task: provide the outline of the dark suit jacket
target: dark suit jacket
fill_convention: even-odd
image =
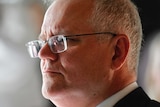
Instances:
[[[150,99],[147,95],[143,90],[143,89],[139,87],[139,88],[136,89],[130,93],[118,102],[116,103],[114,107],[160,107],[160,103],[156,101]]]

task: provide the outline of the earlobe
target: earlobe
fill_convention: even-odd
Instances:
[[[118,35],[114,38],[113,43],[114,41],[114,47],[113,45],[114,51],[114,55],[112,57],[112,69],[117,70],[121,68],[124,64],[127,56],[128,55],[129,47],[129,40],[127,36],[125,35]]]

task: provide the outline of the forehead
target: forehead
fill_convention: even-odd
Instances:
[[[72,17],[81,16],[81,17],[85,15],[85,17],[88,13],[89,15],[93,6],[93,0],[55,0],[49,8],[47,12],[47,14],[53,14],[55,16],[59,16],[68,17],[68,16]]]
[[[56,34],[57,33],[67,31],[65,32],[70,31],[70,29],[78,30],[82,31],[86,29],[89,27],[88,20],[92,12],[93,4],[93,0],[55,0],[52,4],[48,9],[45,15],[44,20],[42,27],[42,32],[44,31],[49,33],[52,32]],[[85,28],[85,29],[82,28],[86,27]]]

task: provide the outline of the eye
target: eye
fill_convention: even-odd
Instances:
[[[66,37],[66,40],[69,42],[79,42],[81,40],[77,37]]]
[[[57,42],[63,42],[64,40],[61,36],[57,36],[56,38]]]
[[[79,44],[81,40],[77,37],[66,37],[66,40],[68,44],[68,46],[74,46]]]

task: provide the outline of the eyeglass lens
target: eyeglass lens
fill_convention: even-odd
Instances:
[[[65,38],[63,35],[58,35],[60,36],[55,36],[51,37],[48,41],[48,45],[49,45],[52,52],[55,53],[59,53],[65,51],[67,48],[66,36]]]
[[[28,47],[28,51],[31,57],[34,58],[38,57],[38,54],[42,46],[42,41],[36,40],[34,41],[28,42],[28,44],[26,46]]]
[[[53,53],[59,53],[64,52],[67,48],[67,46],[66,37],[65,37],[62,35],[57,35],[59,36],[55,36],[51,37],[48,41],[48,44],[50,48]],[[33,58],[37,58],[38,56],[38,54],[40,50],[43,46],[45,42],[40,40],[36,40],[34,41],[28,42],[28,44],[26,46],[28,47],[28,51],[31,57]]]

